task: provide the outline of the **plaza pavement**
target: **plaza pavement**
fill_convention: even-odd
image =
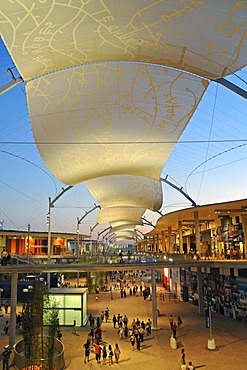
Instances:
[[[120,340],[111,320],[102,326],[104,343],[113,345],[118,342],[121,352],[119,364],[113,364],[114,368],[130,370],[137,370],[141,369],[148,370],[180,370],[180,356],[181,348],[185,348],[186,362],[192,361],[196,369],[227,370],[247,370],[247,323],[238,321],[215,314],[213,314],[212,323],[213,334],[217,348],[213,350],[207,349],[207,341],[209,337],[209,329],[206,329],[205,318],[198,315],[198,307],[188,303],[169,300],[162,301],[157,295],[157,305],[161,315],[157,318],[160,330],[152,331],[152,335],[144,337],[144,342],[141,346],[141,351],[131,351],[129,340],[125,339]],[[118,290],[114,292],[114,297],[111,301],[109,292],[99,293],[99,300],[95,302],[95,294],[89,295],[88,312],[97,317],[107,306],[110,310],[110,320],[113,314],[126,314],[130,323],[134,317],[146,321],[151,316],[152,302],[148,300],[144,301],[141,296],[136,296],[121,298]],[[84,364],[84,346],[89,330],[89,325],[83,328],[77,328],[76,335],[72,333],[72,328],[62,328],[62,338],[65,348],[66,369],[70,370],[91,369],[105,368],[103,364],[97,364],[91,352],[89,363]],[[177,349],[171,349],[170,344],[169,316],[171,313],[176,319],[179,314],[183,321],[183,326],[178,332]],[[0,349],[8,344],[8,336],[3,334],[4,323],[9,316],[9,314],[0,319]],[[21,337],[17,336],[17,340]]]

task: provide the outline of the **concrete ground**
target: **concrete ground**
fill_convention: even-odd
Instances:
[[[196,369],[201,368],[219,370],[247,370],[247,339],[246,322],[241,322],[215,314],[212,319],[212,330],[216,345],[216,350],[208,350],[207,344],[210,334],[205,324],[205,317],[198,316],[198,308],[189,303],[181,302],[165,299],[165,301],[160,300],[158,293],[157,303],[161,314],[158,318],[158,325],[161,330],[153,331],[150,336],[145,336],[140,352],[136,350],[132,351],[128,339],[120,340],[111,320],[113,314],[126,314],[130,322],[135,318],[146,321],[151,316],[152,302],[148,300],[144,301],[141,296],[136,296],[121,298],[118,290],[114,292],[114,297],[111,301],[109,292],[99,294],[99,300],[95,302],[95,295],[89,295],[88,313],[98,316],[107,306],[110,310],[110,320],[102,326],[104,343],[114,345],[118,342],[121,352],[119,364],[114,363],[112,366],[122,369],[135,370],[139,369],[150,370],[160,369],[165,370],[180,370],[180,352],[184,347],[186,355],[186,362],[192,361]],[[93,369],[104,367],[105,365],[96,363],[94,354],[90,353],[90,362],[84,365],[84,346],[89,330],[89,325],[83,328],[77,328],[76,335],[72,333],[72,328],[62,328],[62,338],[65,348],[66,369],[73,370],[79,370],[84,368]],[[171,349],[170,344],[170,333],[168,317],[171,313],[176,319],[179,314],[183,321],[182,327],[178,332],[177,349]],[[8,336],[3,334],[4,323],[10,314],[0,318],[0,349],[8,344]]]

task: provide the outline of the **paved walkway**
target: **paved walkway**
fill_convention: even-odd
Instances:
[[[161,315],[158,319],[160,330],[152,331],[151,335],[145,338],[140,351],[131,351],[129,340],[120,340],[111,320],[107,323],[103,323],[103,339],[105,343],[113,345],[118,342],[121,352],[119,364],[114,364],[114,368],[136,370],[141,368],[145,370],[180,370],[180,356],[181,348],[185,349],[187,362],[192,361],[196,369],[201,368],[219,370],[247,370],[247,338],[246,323],[241,322],[217,315],[213,315],[213,335],[215,339],[217,350],[207,350],[207,341],[209,337],[209,330],[205,326],[205,317],[198,317],[198,307],[186,302],[161,301],[158,296],[157,302]],[[110,299],[110,293],[100,293],[99,300],[95,302],[95,295],[89,295],[89,311],[95,316],[99,316],[102,310],[109,306],[110,312],[110,318],[115,314],[127,315],[130,323],[134,317],[145,321],[151,317],[152,301],[144,301],[142,297],[129,296],[121,298],[119,292],[115,291],[113,300]],[[98,369],[105,366],[101,364],[97,364],[92,353],[90,357],[90,363],[83,364],[84,352],[83,345],[89,331],[89,325],[84,328],[79,328],[76,335],[72,334],[71,328],[62,328],[63,335],[62,340],[65,346],[65,354],[66,368],[70,370],[79,370],[84,368],[93,369]],[[171,349],[170,344],[169,316],[171,313],[176,319],[179,314],[183,321],[183,326],[178,332],[177,349]],[[3,328],[7,315],[0,319],[0,344],[2,349],[8,342],[8,337],[3,334]]]

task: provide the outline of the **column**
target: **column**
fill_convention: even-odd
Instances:
[[[151,252],[154,252],[155,254],[156,250],[155,237],[155,235],[153,235],[152,242],[152,248]]]
[[[243,256],[242,254],[243,259],[245,259],[247,248],[247,217],[246,215],[242,215],[242,223],[243,231],[245,238],[244,236],[243,252]]]
[[[156,252],[159,253],[159,248],[160,250],[159,245],[159,234],[156,234]]]
[[[190,237],[190,236],[189,234],[186,238],[187,244],[187,253],[189,253],[191,248]]]
[[[182,226],[182,222],[180,221],[178,222],[179,238],[179,253],[183,254],[183,239]]]
[[[203,280],[202,276],[201,267],[197,267],[197,278],[198,296],[198,303],[199,315],[204,315],[204,306],[203,289]]]
[[[168,228],[168,252],[171,253],[172,253],[172,230],[170,226]]]
[[[195,234],[196,248],[197,252],[201,255],[202,250],[201,252],[200,237],[200,233],[199,216],[198,211],[195,211],[194,213],[195,229]]]
[[[162,253],[165,253],[165,232],[163,231],[161,232],[162,238]]]
[[[10,301],[11,308],[10,319],[9,338],[9,345],[11,348],[13,347],[15,343],[16,327],[16,318],[17,298],[17,288],[18,278],[18,274],[17,272],[13,272],[12,274],[11,281],[11,303]]]
[[[152,295],[152,328],[153,330],[157,330],[159,329],[157,326],[157,305],[156,288],[156,281],[155,270],[153,267],[151,270],[151,277]]]

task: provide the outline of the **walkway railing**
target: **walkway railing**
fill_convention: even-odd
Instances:
[[[136,253],[119,255],[114,253],[105,255],[101,253],[87,254],[80,255],[79,258],[73,254],[69,255],[55,255],[51,256],[49,263],[54,264],[64,265],[71,264],[83,264],[87,265],[96,264],[129,264],[133,263],[134,264],[138,263],[143,264],[147,263],[164,262],[174,262],[193,261],[191,260],[200,261],[220,261],[225,260],[230,262],[237,259],[229,259],[222,257],[209,257],[189,254],[171,253],[148,253],[144,252],[142,253]],[[28,261],[23,256],[18,258],[16,255],[13,260],[18,264],[28,263],[31,265],[35,265],[40,264],[44,265],[48,263],[48,259],[46,255],[36,255],[31,257]],[[243,256],[239,256],[238,260],[243,259]]]

